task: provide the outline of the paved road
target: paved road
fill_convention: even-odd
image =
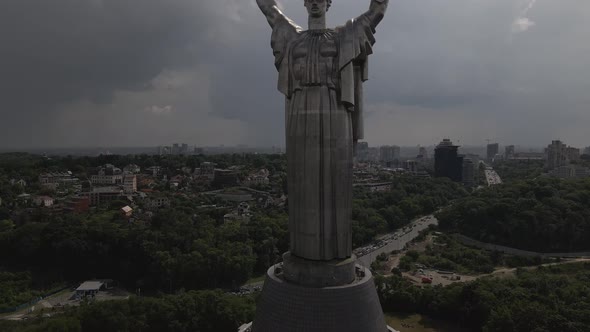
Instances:
[[[429,225],[437,225],[438,221],[432,214],[418,219],[402,229],[384,236],[380,237],[377,241],[370,245],[355,249],[354,252],[357,257],[357,263],[366,267],[369,267],[376,260],[377,256],[383,253],[389,254],[390,252],[402,250],[405,246],[408,243],[418,236],[421,231],[427,229]]]
[[[485,171],[486,181],[488,185],[489,186],[498,185],[503,183],[500,177],[495,170],[494,170],[490,167],[488,167]]]
[[[370,267],[371,263],[375,261],[377,256],[382,253],[389,253],[396,250],[402,250],[405,246],[408,243],[418,236],[421,231],[425,229],[430,225],[438,225],[438,220],[432,215],[427,215],[429,216],[422,217],[414,221],[410,224],[402,229],[395,232],[380,236],[375,242],[370,245],[358,248],[353,251],[357,257],[357,263],[366,267]],[[263,280],[242,286],[242,293],[248,293],[260,290],[263,285]]]
[[[584,262],[590,262],[590,258],[578,258],[574,259],[558,262],[554,263],[549,263],[538,265],[533,266],[519,267],[522,269],[528,270],[532,270],[541,267],[555,266],[560,265],[577,263]],[[501,268],[503,269],[498,269],[489,274],[479,275],[476,277],[479,278],[491,275],[497,275],[514,274],[518,268]]]

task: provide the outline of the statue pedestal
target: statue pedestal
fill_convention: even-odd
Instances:
[[[309,287],[331,287],[344,285],[352,283],[356,277],[355,268],[356,256],[341,260],[323,261],[316,261],[304,259],[287,252],[283,256],[283,279],[291,283]]]
[[[329,287],[311,287],[297,284],[286,280],[282,264],[277,264],[268,270],[264,286],[257,305],[257,310],[251,332],[385,332],[389,331],[385,321],[373,280],[371,272],[364,267],[353,265],[354,275],[354,280],[344,285]],[[341,272],[345,270],[342,266],[336,266],[333,270]],[[313,264],[310,269],[324,269]],[[307,275],[305,272],[298,275]]]

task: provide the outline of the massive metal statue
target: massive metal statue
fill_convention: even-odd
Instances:
[[[280,11],[275,0],[256,0],[272,28],[271,44],[275,58],[275,65],[279,73],[278,90],[286,96],[286,134],[288,169],[290,247],[291,254],[307,260],[324,261],[351,257],[352,175],[353,149],[357,140],[363,138],[362,115],[362,82],[367,80],[367,58],[372,52],[375,29],[384,16],[389,0],[371,0],[369,11],[335,29],[327,29],[325,15],[333,0],[303,0],[309,14],[309,30],[303,30]]]

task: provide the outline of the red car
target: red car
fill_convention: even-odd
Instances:
[[[426,284],[430,284],[432,283],[432,279],[427,277],[422,277],[422,283]]]

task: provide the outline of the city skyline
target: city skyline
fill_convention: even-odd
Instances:
[[[8,0],[0,3],[0,18],[7,25],[0,35],[9,45],[0,65],[3,107],[0,112],[0,148],[62,147],[67,146],[152,146],[175,141],[197,142],[201,145],[233,145],[244,143],[252,146],[284,144],[284,112],[280,95],[276,91],[276,71],[266,63],[272,60],[272,52],[268,44],[269,32],[253,1],[160,1],[114,0],[31,2]],[[442,0],[435,3],[400,1],[384,20],[378,35],[380,42],[375,48],[375,70],[370,71],[366,99],[366,139],[376,145],[431,145],[451,133],[456,142],[483,142],[488,138],[515,145],[542,146],[555,138],[581,148],[589,145],[584,124],[590,122],[589,97],[590,81],[585,74],[590,62],[587,43],[580,42],[590,29],[590,3],[580,0],[558,3],[553,1],[505,0],[458,1]],[[328,26],[335,27],[364,9],[364,2],[342,0],[328,12]],[[306,20],[302,0],[285,0],[280,3],[297,23],[305,26]]]
[[[233,149],[253,150],[259,149],[284,152],[285,146],[278,144],[255,145],[243,144],[219,144],[203,145],[176,141],[170,143],[165,143],[153,145],[99,145],[77,146],[58,146],[54,147],[46,146],[18,148],[19,147],[0,147],[0,153],[20,152],[35,153],[48,153],[56,151],[97,150],[108,150],[114,154],[128,154],[157,153],[160,149],[173,148],[174,144],[186,144],[190,152],[194,152],[194,149],[214,150]],[[376,144],[373,142],[365,140],[359,141],[359,143],[368,144],[368,148],[397,147],[401,148],[402,156],[409,150],[416,150],[418,155],[421,148],[433,152],[435,147],[444,139],[450,139],[458,145],[460,149],[480,149],[482,156],[486,155],[487,143],[466,143],[459,140],[455,140],[450,136],[441,136],[439,142],[427,144],[412,144],[406,145],[393,142],[388,142],[384,144]],[[528,145],[514,144],[509,142],[503,143],[500,141],[492,144],[499,144],[500,148],[512,147],[517,152],[543,152],[549,143],[560,139],[553,139],[540,142],[534,145]],[[588,154],[590,151],[590,145],[572,146],[578,148],[582,154]]]

